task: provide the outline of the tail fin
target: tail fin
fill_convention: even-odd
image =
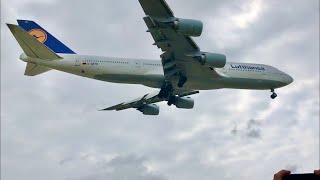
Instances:
[[[7,24],[7,25],[16,39],[23,50],[27,56],[44,60],[54,60],[63,59],[48,48],[44,45],[38,41],[32,36],[25,31],[20,26],[11,24]]]
[[[19,44],[27,56],[33,58],[37,58],[48,61],[63,59],[48,48],[44,45],[38,41],[19,26],[11,24],[7,24],[7,25],[16,39]],[[27,66],[25,71],[25,75],[30,76],[35,76],[51,70],[50,68],[45,67],[31,63],[27,63]]]
[[[40,42],[44,44],[54,52],[56,53],[73,54],[77,54],[69,48],[57,39],[44,29],[36,23],[34,21],[24,20],[17,20],[20,27],[21,27],[30,34],[34,37]]]

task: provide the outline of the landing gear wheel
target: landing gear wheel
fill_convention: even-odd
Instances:
[[[170,92],[167,90],[161,90],[158,96],[159,98],[164,99],[162,98],[166,99],[170,96]]]
[[[158,97],[162,99],[163,98],[168,99],[171,94],[173,90],[173,87],[171,83],[169,82],[164,82],[164,83],[159,93]]]
[[[275,94],[274,92],[271,96],[272,99],[275,99],[277,96],[276,92]]]
[[[270,96],[273,100],[274,99],[277,97],[277,94],[276,94],[274,89],[273,88],[271,89],[272,95]]]
[[[177,97],[174,96],[170,97],[167,103],[168,106],[170,106],[176,103],[176,98]]]

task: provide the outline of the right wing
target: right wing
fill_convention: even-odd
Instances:
[[[119,111],[131,108],[135,108],[137,109],[145,105],[146,105],[163,101],[163,100],[158,97],[159,91],[156,91],[156,92],[148,94],[145,95],[136,99],[126,102],[121,103],[117,105],[104,109],[102,110],[105,111],[109,110],[114,110]]]

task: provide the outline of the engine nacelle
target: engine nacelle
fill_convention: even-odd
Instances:
[[[138,109],[138,110],[144,114],[145,115],[159,115],[160,110],[159,106],[153,104],[151,105],[146,105]]]
[[[176,101],[175,104],[177,108],[184,109],[193,109],[194,105],[194,100],[188,97],[184,98],[186,97],[179,97],[175,99],[177,100]]]
[[[203,30],[203,23],[201,21],[189,19],[177,19],[176,21],[175,19],[174,26],[175,30],[179,33],[188,36],[197,37],[201,35]]]
[[[207,66],[218,68],[223,68],[226,64],[226,56],[222,54],[210,53],[203,53],[201,57],[202,61],[203,64]]]

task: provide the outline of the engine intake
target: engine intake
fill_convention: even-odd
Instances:
[[[177,19],[176,21],[175,19],[174,26],[175,30],[180,34],[182,34],[188,36],[197,37],[201,35],[203,30],[203,23],[201,21],[189,19]]]
[[[201,57],[201,62],[205,65],[212,67],[219,68],[223,68],[226,64],[226,56],[222,54],[210,53],[203,53]]]
[[[141,112],[145,115],[152,115],[156,116],[154,115],[159,115],[160,110],[159,106],[158,106],[154,104],[150,105],[146,105],[138,109],[140,112]]]
[[[194,100],[189,97],[179,97],[175,99],[177,100],[176,101],[175,104],[177,108],[184,109],[193,109],[194,105]]]

